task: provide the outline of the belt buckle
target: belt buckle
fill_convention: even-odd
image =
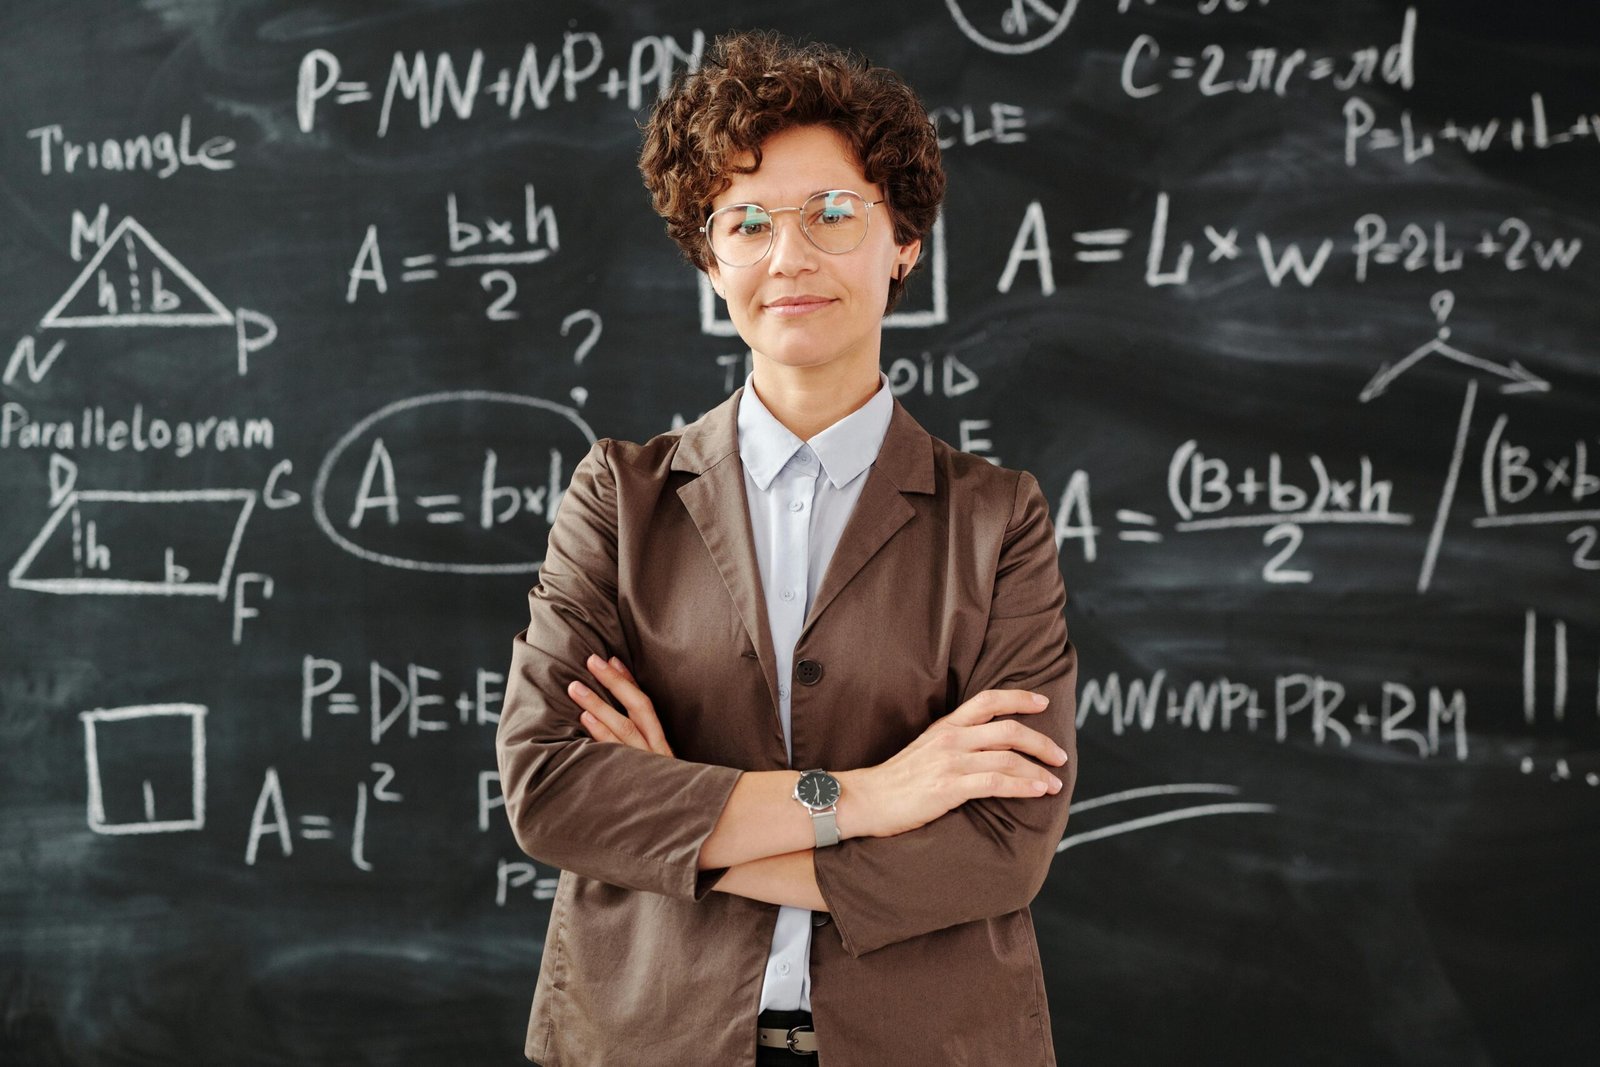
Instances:
[[[795,1044],[797,1033],[804,1032],[814,1033],[814,1027],[806,1024],[801,1024],[789,1029],[786,1038],[786,1043],[789,1051],[796,1055],[817,1055],[814,1050],[799,1050]]]

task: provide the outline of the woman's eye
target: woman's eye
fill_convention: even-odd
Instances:
[[[734,236],[745,238],[762,236],[771,222],[770,217],[765,211],[754,205],[747,205],[740,209],[729,210],[727,221],[727,231]]]
[[[853,204],[841,201],[828,203],[813,212],[809,217],[809,224],[820,224],[824,226],[835,226],[843,222],[850,221],[856,217],[856,212]]]

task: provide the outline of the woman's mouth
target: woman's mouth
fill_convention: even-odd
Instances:
[[[798,302],[783,304],[773,304],[765,306],[765,310],[770,314],[782,317],[795,317],[807,315],[832,304],[835,300],[821,299],[809,299]]]

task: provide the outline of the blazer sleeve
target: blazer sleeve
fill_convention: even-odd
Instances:
[[[1033,797],[972,799],[922,827],[895,836],[852,838],[814,852],[817,883],[847,952],[854,957],[903,940],[955,925],[1009,913],[1027,906],[1045,882],[1065,828],[1078,766],[1075,735],[1077,655],[1067,633],[1064,615],[1065,594],[1048,505],[1034,476],[1021,472],[999,556],[987,628],[975,666],[961,690],[960,702],[990,688],[1024,688],[1044,693],[1051,701],[1043,713],[1007,715],[1053,738],[1070,756],[1066,764],[1051,769],[1064,783],[1059,793]]]
[[[699,855],[742,773],[739,769],[679,760],[623,745],[593,741],[579,720],[580,708],[565,692],[569,681],[588,677],[587,655],[625,655],[617,602],[619,496],[607,439],[602,439],[581,459],[557,508],[538,582],[529,594],[530,622],[516,637],[495,744],[504,803],[516,842],[533,859],[612,884],[699,902],[727,869],[698,870]]]

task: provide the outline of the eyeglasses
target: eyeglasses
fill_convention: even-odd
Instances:
[[[799,212],[801,230],[813,246],[826,253],[838,255],[852,251],[864,241],[870,221],[870,208],[886,201],[870,201],[850,190],[827,190],[811,195],[801,206],[770,209],[754,203],[735,204],[713,211],[701,229],[713,254],[726,265],[737,268],[754,265],[765,257],[773,245],[775,229],[774,216],[784,212]]]

